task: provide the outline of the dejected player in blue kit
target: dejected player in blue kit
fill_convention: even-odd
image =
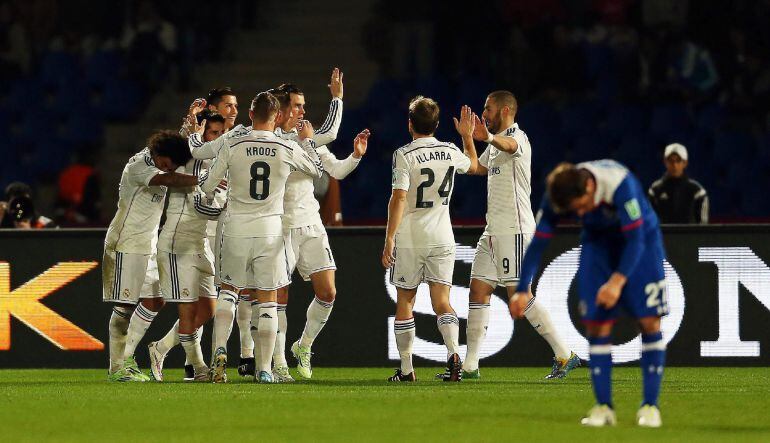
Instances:
[[[511,314],[518,319],[523,314],[530,285],[539,265],[541,255],[560,217],[576,215],[582,221],[581,250],[578,272],[578,289],[580,300],[580,312],[585,323],[590,345],[590,367],[593,387],[597,403],[580,423],[587,426],[601,426],[617,424],[611,394],[612,345],[610,334],[621,307],[637,321],[642,334],[641,366],[643,374],[643,402],[637,414],[637,425],[647,427],[661,427],[660,413],[657,405],[665,358],[665,346],[660,329],[661,317],[668,314],[668,309],[663,262],[665,255],[658,219],[650,205],[639,182],[623,165],[611,160],[601,160],[576,164],[562,163],[549,174],[547,180],[547,194],[538,213],[535,237],[527,250],[523,260],[521,278],[516,294],[510,301]]]

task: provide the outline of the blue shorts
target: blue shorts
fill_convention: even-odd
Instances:
[[[618,303],[611,310],[596,305],[596,296],[600,287],[605,284],[617,266],[622,245],[614,246],[600,242],[586,242],[582,245],[578,275],[578,289],[580,300],[580,311],[583,321],[590,323],[602,323],[614,321],[618,317],[621,306],[631,316],[635,318],[667,315],[669,311],[663,263],[665,255],[659,234],[655,239],[648,241],[636,267],[628,279],[621,293]]]

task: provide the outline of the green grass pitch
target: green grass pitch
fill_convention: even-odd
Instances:
[[[641,392],[639,368],[614,368],[614,396],[619,423],[616,428],[584,429],[577,422],[593,403],[588,371],[580,367],[565,380],[550,382],[542,380],[548,368],[482,368],[482,380],[448,384],[431,378],[441,368],[418,368],[418,383],[394,385],[383,380],[393,372],[385,368],[315,368],[313,380],[281,385],[258,385],[238,378],[225,385],[194,384],[178,382],[122,384],[106,382],[104,370],[0,370],[0,419],[3,441],[165,442],[318,441],[396,442],[413,441],[476,442],[527,441],[624,441],[770,441],[770,371],[766,368],[667,368],[661,400],[664,428],[654,430],[637,428],[633,423]],[[166,370],[167,380],[181,379],[181,370]]]

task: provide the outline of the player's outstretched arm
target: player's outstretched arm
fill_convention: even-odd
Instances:
[[[201,191],[208,196],[213,196],[216,190],[222,183],[229,167],[229,163],[230,149],[225,149],[220,151],[208,170],[203,172],[198,179]]]
[[[485,120],[480,118],[474,114],[475,127],[473,134],[473,138],[478,141],[482,141],[491,144],[500,150],[512,154],[518,153],[518,142],[513,137],[493,134],[488,131]]]
[[[160,173],[154,176],[148,183],[149,186],[165,186],[174,188],[183,187],[190,187],[198,185],[199,182],[197,177],[193,175],[183,174],[175,172],[169,172],[167,173]]]
[[[337,67],[332,72],[329,87],[331,92],[332,98],[327,116],[323,123],[316,132],[313,137],[314,142],[319,146],[328,144],[336,140],[341,124],[343,108],[343,103],[342,99],[343,95],[343,74]]]
[[[332,177],[339,180],[343,179],[349,175],[358,165],[361,159],[365,154],[367,150],[368,140],[370,133],[369,129],[365,129],[356,136],[353,142],[353,153],[345,159],[340,160],[325,146],[321,146],[316,149],[325,171]]]
[[[474,115],[469,106],[465,105],[461,109],[460,119],[453,118],[456,129],[462,140],[464,154],[470,159],[470,166],[465,174],[474,175],[486,175],[486,168],[480,167],[477,153],[473,139],[473,133],[475,125]]]
[[[292,157],[288,159],[288,163],[299,171],[311,176],[320,178],[323,175],[324,169],[315,147],[315,144],[311,138],[306,138],[301,141],[299,145],[291,141],[292,153]]]

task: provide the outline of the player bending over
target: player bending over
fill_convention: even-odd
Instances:
[[[487,176],[487,199],[486,228],[478,243],[472,266],[467,327],[467,353],[463,368],[463,377],[467,379],[480,379],[479,355],[489,322],[490,297],[497,286],[504,286],[510,299],[519,281],[520,264],[525,250],[533,235],[535,224],[530,202],[532,149],[527,136],[515,121],[518,106],[515,96],[509,91],[494,91],[487,97],[482,116],[483,122],[475,116],[474,139],[484,141],[488,144],[485,150],[479,158],[479,167],[471,174]],[[526,310],[524,315],[537,332],[548,342],[554,354],[552,370],[545,378],[563,378],[580,363],[578,356],[571,351],[561,338],[552,322],[548,311],[541,306],[532,295],[528,293]]]
[[[413,308],[418,285],[425,281],[429,285],[432,307],[437,316],[437,323],[448,353],[445,381],[461,381],[461,363],[459,353],[459,320],[449,301],[455,258],[455,242],[449,212],[455,173],[473,172],[477,165],[477,158],[472,139],[474,123],[470,107],[463,107],[460,121],[454,120],[463,141],[464,153],[453,144],[439,141],[433,136],[439,122],[439,107],[432,99],[418,96],[409,103],[408,128],[413,141],[395,151],[393,156],[392,193],[388,207],[388,221],[382,263],[385,268],[390,268],[390,281],[397,289],[395,328],[396,343],[401,359],[401,367],[387,380],[394,382],[408,382],[417,381],[412,362],[412,348],[415,335]]]
[[[535,238],[525,253],[520,282],[510,302],[511,314],[518,318],[523,315],[530,284],[538,267],[541,255],[560,217],[574,215],[580,218],[583,226],[581,237],[582,246],[578,271],[579,308],[589,337],[591,378],[597,403],[582,420],[582,424],[588,426],[616,425],[616,418],[611,397],[612,344],[611,332],[621,307],[637,321],[642,334],[641,366],[643,377],[643,402],[637,414],[637,425],[647,427],[661,427],[661,417],[657,406],[665,359],[665,344],[660,329],[661,316],[669,314],[663,262],[665,255],[657,216],[652,209],[638,180],[623,166],[611,159],[576,164],[562,163],[549,174],[547,181],[547,197],[541,205]]]
[[[198,185],[198,176],[172,172],[191,158],[186,140],[174,131],[158,131],[147,140],[147,147],[130,158],[123,171],[119,186],[118,209],[106,233],[102,271],[103,285],[103,301],[115,304],[109,323],[109,348],[110,360],[109,379],[113,381],[146,381],[150,378],[139,370],[134,357],[136,348],[163,304],[158,285],[158,273],[155,258],[158,230],[167,188],[190,187]]]
[[[203,381],[208,379],[208,369],[203,360],[200,342],[204,324],[213,317],[213,311],[217,295],[213,277],[214,257],[207,233],[212,220],[217,220],[225,203],[222,197],[209,200],[197,187],[173,190],[168,193],[168,205],[166,211],[166,221],[159,236],[158,257],[160,284],[166,302],[178,302],[179,319],[162,339],[148,345],[151,374],[156,381],[163,381],[163,363],[168,352],[180,342],[186,354],[185,373],[189,368],[193,371],[190,377],[185,376],[185,380]],[[206,109],[197,118],[206,121],[203,139],[210,142],[224,133],[224,117]],[[186,165],[179,167],[176,171],[198,176],[208,169],[210,162],[191,158]],[[222,196],[221,188],[217,188],[214,195]]]

